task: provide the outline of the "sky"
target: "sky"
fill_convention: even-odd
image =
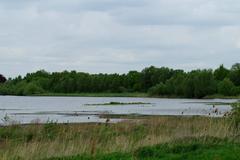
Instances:
[[[141,70],[146,67],[153,65],[159,67],[163,66],[187,70],[207,68],[217,68],[221,63],[230,68],[233,63],[240,62],[240,0],[0,0],[0,73],[8,77],[12,77],[43,69],[51,72],[55,71],[72,70],[94,73],[125,73],[131,70]]]

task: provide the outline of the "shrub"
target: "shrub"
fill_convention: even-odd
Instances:
[[[234,95],[234,94],[233,92],[235,87],[232,81],[229,80],[231,79],[225,78],[223,81],[218,84],[218,92],[223,95],[227,96]]]
[[[31,83],[27,84],[28,85],[24,88],[23,92],[23,95],[26,95],[39,94],[44,92],[44,90],[40,87],[33,83]]]
[[[168,91],[166,85],[162,83],[158,84],[157,85],[150,88],[148,92],[150,95],[164,95],[168,94]]]

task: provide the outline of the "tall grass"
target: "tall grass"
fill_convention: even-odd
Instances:
[[[92,156],[100,154],[106,154],[116,152],[126,153],[133,152],[141,147],[148,146],[170,142],[185,138],[202,138],[204,141],[204,137],[214,137],[222,139],[226,139],[227,138],[233,141],[236,141],[236,135],[240,133],[231,125],[231,121],[227,118],[192,117],[155,117],[151,118],[138,120],[131,120],[115,124],[65,124],[60,124],[50,123],[42,125],[38,124],[32,125],[19,125],[4,127],[0,128],[0,156],[2,160],[9,160],[13,159],[24,160],[31,160],[74,155],[81,154]],[[206,142],[209,140],[205,138]]]
[[[234,103],[232,104],[232,108],[233,108],[231,113],[230,116],[230,117],[235,128],[238,130],[240,129],[240,102],[236,102],[238,103]]]

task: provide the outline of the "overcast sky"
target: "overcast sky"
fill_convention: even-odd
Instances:
[[[49,71],[74,70],[95,73],[103,72],[108,73],[116,72],[123,73],[132,70],[140,70],[147,66],[154,65],[159,67],[164,66],[189,70],[199,68],[215,68],[221,64],[229,67],[234,63],[240,61],[240,0],[0,0],[0,73],[12,77],[17,75],[42,69]]]

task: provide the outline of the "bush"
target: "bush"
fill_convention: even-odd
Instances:
[[[168,93],[167,86],[165,84],[161,83],[159,84],[158,84],[155,86],[150,88],[148,92],[150,95],[167,95]]]
[[[23,95],[30,95],[44,93],[44,90],[40,87],[33,83],[31,83],[27,84],[27,85],[24,89],[23,91]]]
[[[0,95],[6,95],[11,93],[10,88],[8,86],[4,84],[0,84]]]
[[[231,79],[226,78],[218,84],[218,93],[219,93],[223,95],[228,96],[235,95],[234,90],[235,87],[232,81],[229,80]]]
[[[232,90],[233,95],[237,95],[235,96],[240,95],[240,86],[238,87],[235,86]]]

